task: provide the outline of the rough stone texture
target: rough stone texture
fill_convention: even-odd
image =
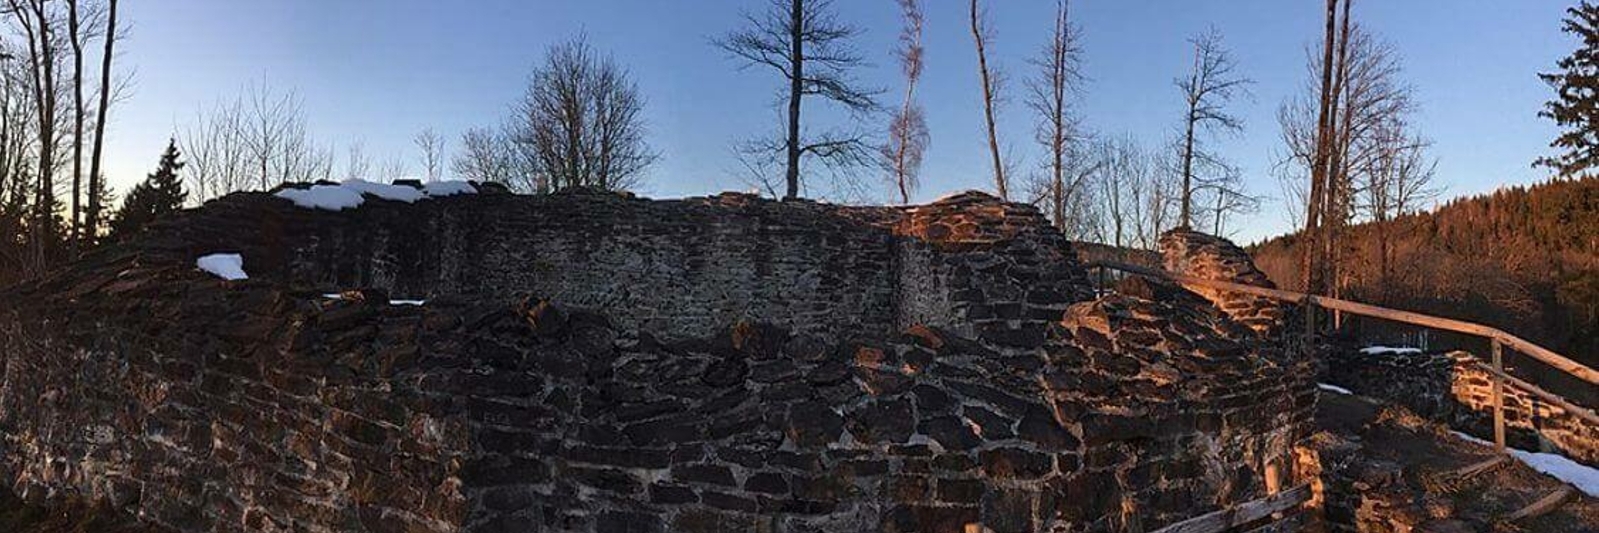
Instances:
[[[1256,268],[1247,252],[1225,239],[1188,230],[1179,229],[1164,233],[1158,241],[1167,271],[1188,276],[1270,288],[1277,288],[1263,272]],[[1208,299],[1237,321],[1266,336],[1279,332],[1284,325],[1285,310],[1281,304],[1272,299],[1193,285],[1186,288]]]
[[[24,497],[78,496],[133,512],[147,522],[180,531],[818,531],[1146,531],[1300,482],[1289,449],[1307,434],[1315,396],[1308,368],[1281,355],[1238,322],[1181,287],[1128,280],[1119,293],[1092,300],[1067,243],[1032,209],[972,193],[910,208],[851,208],[732,195],[657,202],[603,195],[454,197],[410,205],[372,200],[352,213],[309,212],[260,194],[239,194],[161,224],[140,241],[107,249],[44,280],[0,293],[13,307],[0,314],[0,475]],[[195,256],[221,251],[243,253],[251,280],[228,283],[192,269]],[[390,298],[423,298],[424,307],[387,305]]]
[[[1463,352],[1367,355],[1352,348],[1329,352],[1325,380],[1361,394],[1384,399],[1407,407],[1420,415],[1479,436],[1491,438],[1493,434],[1493,416],[1492,375],[1479,367],[1469,354]],[[1504,403],[1508,444],[1521,449],[1554,451],[1590,466],[1599,466],[1599,428],[1571,415],[1561,406],[1551,404],[1516,388],[1506,386]]]
[[[1567,485],[1557,480],[1540,474],[1516,460],[1487,462],[1500,456],[1489,446],[1457,438],[1443,425],[1426,420],[1402,406],[1360,396],[1324,393],[1317,404],[1318,431],[1295,450],[1302,471],[1315,477],[1310,507],[1319,518],[1311,531],[1386,533],[1433,532],[1465,532],[1586,533],[1599,530],[1599,500],[1581,493],[1572,495],[1565,503],[1542,516],[1510,520],[1516,512]],[[1470,467],[1472,475],[1461,474]]]

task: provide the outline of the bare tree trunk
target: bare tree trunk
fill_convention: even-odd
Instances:
[[[1331,110],[1333,54],[1336,36],[1337,0],[1327,0],[1320,96],[1314,158],[1311,167],[1311,185],[1307,203],[1301,271],[1305,292],[1312,294],[1318,294],[1324,291],[1323,281],[1318,270],[1320,266],[1318,259],[1319,253],[1320,224],[1327,180],[1326,165],[1330,147],[1328,142]]]
[[[1191,92],[1188,96],[1188,108],[1185,123],[1184,145],[1182,155],[1182,177],[1180,209],[1180,227],[1189,228],[1191,219],[1191,199],[1193,190],[1192,183],[1195,134],[1195,125],[1198,120],[1196,109],[1199,102],[1196,94]],[[1201,50],[1196,46],[1194,68],[1190,84],[1195,92],[1202,87],[1201,77]]]
[[[994,104],[995,96],[989,68],[986,61],[985,40],[985,30],[982,23],[978,0],[970,0],[970,23],[976,49],[983,93],[983,98],[987,132],[997,191],[1000,198],[1008,200],[1008,187],[997,138]]]
[[[96,110],[97,116],[94,126],[94,139],[90,161],[89,180],[90,195],[87,212],[91,225],[98,225],[103,207],[98,192],[104,188],[101,166],[104,133],[107,113],[110,105],[111,83],[111,71],[117,28],[117,0],[108,0],[108,15],[101,68],[99,104]]]
[[[799,198],[800,160],[801,155],[800,138],[801,102],[803,94],[804,65],[805,59],[803,49],[804,41],[805,21],[803,4],[805,0],[792,0],[791,12],[790,59],[789,57],[790,78],[786,148],[786,186],[785,199]]]
[[[1054,111],[1049,118],[1051,125],[1051,164],[1052,214],[1058,228],[1065,229],[1065,213],[1064,154],[1066,138],[1065,107],[1065,98],[1068,73],[1069,35],[1069,0],[1062,0],[1059,6],[1051,50],[1051,103]]]
[[[80,0],[68,0],[69,16],[69,29],[73,58],[74,122],[73,145],[73,161],[71,223],[72,246],[78,248],[86,230],[92,234],[93,230],[93,221],[84,221],[81,217],[80,201],[82,193],[82,163],[84,118],[85,112],[83,98],[83,54],[78,5]],[[97,191],[90,190],[90,195],[98,195]]]

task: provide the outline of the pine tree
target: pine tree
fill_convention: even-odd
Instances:
[[[162,156],[156,172],[149,175],[131,191],[111,224],[114,238],[123,238],[136,233],[150,222],[180,209],[188,196],[177,173],[186,163],[179,161],[180,155],[173,139]]]
[[[1551,143],[1551,147],[1563,152],[1555,156],[1540,158],[1534,165],[1552,168],[1562,176],[1577,176],[1599,165],[1599,7],[1585,0],[1577,6],[1568,8],[1562,31],[1580,38],[1581,44],[1573,53],[1557,62],[1560,72],[1539,74],[1540,78],[1558,92],[1556,99],[1546,103],[1539,116],[1553,119],[1564,131]]]

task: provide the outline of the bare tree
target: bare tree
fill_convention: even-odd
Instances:
[[[916,187],[920,166],[930,138],[922,108],[915,100],[915,90],[924,67],[922,38],[924,17],[920,0],[897,0],[905,22],[899,38],[899,47],[896,51],[906,83],[902,107],[892,115],[889,126],[889,141],[883,150],[883,155],[888,162],[899,190],[902,203],[909,203],[909,192]]]
[[[437,181],[441,176],[441,167],[445,148],[443,139],[433,128],[426,128],[416,135],[414,142],[422,153],[422,160],[426,181]]]
[[[60,85],[56,70],[58,39],[52,37],[54,15],[46,0],[7,0],[14,21],[20,28],[27,42],[27,62],[37,124],[36,130],[38,155],[35,168],[37,177],[30,228],[33,268],[42,271],[53,252],[51,241],[57,236],[55,212],[57,207],[54,182],[57,115],[57,93]]]
[[[1006,165],[1002,160],[997,132],[996,115],[996,107],[1000,100],[1001,78],[997,72],[991,70],[987,60],[986,45],[992,41],[992,24],[988,19],[986,11],[980,8],[978,0],[971,0],[969,12],[970,29],[974,40],[981,84],[987,137],[993,168],[997,194],[1003,199],[1008,199],[1008,185],[1006,177]]]
[[[470,128],[461,135],[461,148],[452,159],[452,170],[463,179],[504,184],[513,191],[521,193],[546,193],[536,168],[528,164],[532,160],[524,158],[517,152],[515,144],[505,132],[486,128]]]
[[[300,101],[292,91],[279,94],[263,83],[249,87],[243,96],[230,101],[221,101],[209,110],[200,112],[178,141],[190,158],[190,180],[197,185],[193,195],[199,201],[250,188],[265,190],[289,181],[308,181],[333,178],[332,150],[316,143],[309,134]]]
[[[1193,219],[1193,198],[1196,184],[1217,189],[1224,187],[1223,179],[1208,180],[1195,176],[1201,166],[1213,167],[1224,176],[1236,173],[1226,161],[1203,147],[1197,136],[1199,132],[1221,132],[1236,133],[1242,131],[1242,120],[1226,111],[1225,107],[1235,98],[1247,94],[1247,87],[1252,81],[1238,74],[1236,64],[1222,42],[1222,36],[1218,30],[1213,28],[1190,41],[1194,47],[1193,67],[1189,75],[1174,82],[1183,94],[1186,109],[1181,150],[1181,190],[1179,226],[1190,227]],[[1228,191],[1217,196],[1222,198],[1235,191]]]
[[[90,193],[88,200],[87,217],[96,229],[103,216],[102,191],[106,190],[101,168],[107,114],[111,106],[115,89],[112,82],[112,69],[115,45],[118,39],[119,30],[117,20],[117,0],[107,0],[105,32],[102,49],[99,88],[99,101],[96,110],[97,117],[94,122],[94,139],[91,154],[88,180]],[[91,238],[95,233],[91,231]]]
[[[83,147],[85,116],[83,88],[83,70],[85,38],[79,5],[81,0],[65,0],[68,7],[68,36],[70,44],[73,67],[71,82],[73,93],[73,121],[71,194],[70,233],[72,244],[76,247],[83,236],[83,220],[81,216]]]
[[[1392,232],[1390,221],[1417,209],[1419,203],[1435,197],[1439,191],[1432,186],[1437,161],[1428,158],[1426,151],[1430,144],[1427,140],[1408,131],[1408,126],[1402,117],[1388,117],[1373,137],[1373,159],[1368,172],[1364,172],[1365,209],[1375,227],[1378,243],[1378,274],[1381,287],[1385,287],[1391,274]]]
[[[518,104],[514,127],[515,137],[549,174],[555,188],[594,187],[611,190],[624,190],[637,186],[644,171],[659,157],[646,145],[643,113],[644,100],[629,74],[611,58],[595,53],[582,36],[549,49],[542,64],[533,74],[525,98]]]
[[[346,150],[345,167],[343,174],[345,180],[360,179],[369,179],[372,167],[372,161],[365,151],[365,141],[357,140],[349,144]]]
[[[815,96],[841,105],[847,110],[858,115],[877,110],[876,91],[859,87],[851,72],[865,62],[848,44],[860,32],[856,27],[840,21],[834,16],[831,0],[771,0],[770,10],[759,16],[746,13],[747,29],[730,33],[713,41],[716,46],[750,66],[768,67],[782,74],[787,84],[785,94],[787,105],[786,127],[780,143],[757,141],[745,144],[743,150],[780,148],[785,164],[785,198],[799,198],[801,187],[801,161],[808,156],[814,156],[835,169],[865,166],[874,160],[873,151],[860,130],[839,130],[807,137],[802,126],[802,104],[806,97]]]
[[[1305,250],[1301,260],[1301,276],[1305,286],[1319,293],[1339,294],[1348,276],[1342,276],[1345,251],[1341,241],[1342,228],[1354,223],[1363,212],[1373,216],[1372,205],[1387,213],[1388,198],[1373,198],[1392,194],[1382,188],[1396,167],[1394,161],[1425,145],[1409,128],[1408,117],[1417,109],[1412,89],[1401,81],[1402,65],[1394,48],[1351,22],[1346,2],[1336,32],[1329,32],[1331,51],[1324,50],[1319,60],[1313,55],[1307,61],[1310,71],[1328,73],[1326,94],[1310,86],[1278,111],[1288,155],[1279,165],[1289,179],[1308,179],[1309,187],[1290,186],[1290,190],[1305,189]],[[1412,164],[1409,175],[1425,174]],[[1339,12],[1329,12],[1330,17],[1339,18]]]
[[[1153,249],[1158,243],[1159,234],[1173,216],[1179,194],[1179,184],[1172,173],[1162,171],[1154,162],[1154,157],[1134,139],[1128,136],[1113,136],[1093,141],[1086,156],[1093,159],[1092,172],[1089,179],[1099,196],[1101,215],[1097,220],[1104,226],[1097,232],[1105,242],[1114,246]]]
[[[1027,104],[1039,116],[1035,131],[1035,140],[1045,148],[1049,178],[1048,185],[1049,211],[1057,226],[1065,229],[1068,224],[1066,213],[1081,182],[1092,170],[1070,176],[1068,156],[1081,137],[1077,119],[1071,112],[1068,99],[1082,82],[1080,49],[1077,43],[1077,37],[1069,22],[1069,0],[1057,0],[1057,10],[1050,41],[1034,62],[1039,74],[1028,82],[1030,92]]]

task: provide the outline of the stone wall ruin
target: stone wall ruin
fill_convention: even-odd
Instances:
[[[73,495],[105,502],[174,531],[885,531],[1148,531],[1300,483],[1288,451],[1308,432],[1315,391],[1308,368],[1199,296],[1177,286],[1129,279],[1118,293],[1094,299],[1068,245],[1034,209],[971,193],[907,208],[853,208],[732,195],[661,202],[585,193],[540,197],[483,194],[411,204],[377,201],[340,213],[308,211],[262,194],[237,194],[160,224],[137,241],[104,250],[48,278],[0,293],[13,307],[0,313],[0,473],[15,492],[34,499]],[[194,257],[221,251],[241,253],[252,279],[228,283],[193,269]],[[427,299],[423,306],[390,306],[393,298]]]

